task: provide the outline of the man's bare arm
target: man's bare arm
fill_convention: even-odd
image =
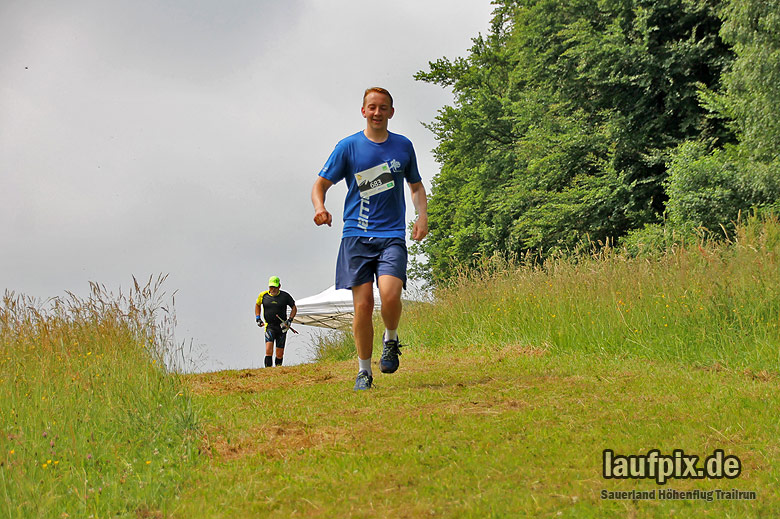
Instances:
[[[313,186],[311,194],[311,198],[315,213],[314,218],[314,223],[319,226],[325,224],[332,226],[332,215],[325,209],[325,199],[327,191],[334,183],[322,177],[318,176]]]
[[[421,182],[409,184],[413,204],[418,215],[418,217],[413,226],[412,233],[412,239],[419,241],[423,239],[428,233],[427,197],[424,186]]]

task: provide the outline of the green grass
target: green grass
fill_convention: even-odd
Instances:
[[[479,271],[466,274],[447,289],[438,292],[435,305],[411,306],[405,316],[404,339],[426,350],[441,351],[454,345],[468,345],[488,350],[508,344],[542,347],[557,355],[570,352],[684,362],[693,365],[724,365],[734,369],[777,370],[780,358],[780,228],[776,220],[744,224],[729,243],[703,243],[686,248],[675,248],[654,257],[635,258],[619,251],[607,250],[590,257],[550,260],[542,266],[515,265],[499,260],[489,260]]]
[[[780,505],[776,411],[780,401],[776,378],[762,379],[736,372],[695,369],[680,364],[573,354],[556,355],[509,347],[489,353],[467,350],[451,357],[416,354],[393,376],[377,375],[373,391],[356,395],[350,390],[355,368],[349,361],[260,371],[228,372],[196,376],[196,392],[203,403],[212,460],[208,469],[199,473],[196,484],[181,498],[177,517],[488,517],[669,517],[769,517]],[[758,491],[758,500],[703,503],[683,501],[641,503],[600,500],[600,490],[660,488],[654,481],[606,481],[601,478],[601,454],[607,447],[622,454],[640,454],[656,448],[670,455],[675,448],[704,457],[719,448],[743,461],[743,473],[735,482],[677,480],[666,486],[677,489],[741,489]]]
[[[0,312],[0,424],[0,516],[9,518],[118,517],[161,516],[171,505],[178,490],[199,460],[197,424],[190,391],[165,365],[171,352],[169,319],[157,315],[166,312],[159,289],[162,278],[155,283],[136,287],[127,295],[113,295],[95,284],[88,298],[73,296],[40,302],[6,292]]]
[[[535,265],[491,260],[436,293],[434,303],[407,305],[400,333],[405,344],[399,372],[388,376],[375,371],[375,389],[357,394],[351,390],[357,368],[350,333],[322,338],[317,364],[179,376],[161,369],[147,348],[138,347],[134,367],[121,372],[99,332],[71,343],[70,365],[90,374],[91,389],[108,373],[124,384],[105,399],[81,400],[84,386],[58,374],[58,384],[47,385],[46,378],[57,372],[55,356],[34,354],[43,336],[17,344],[15,354],[5,356],[0,372],[15,404],[2,403],[3,423],[19,418],[20,402],[27,402],[25,426],[4,425],[1,489],[12,517],[59,517],[68,505],[70,515],[198,518],[307,517],[311,518],[702,517],[774,517],[780,514],[780,399],[778,366],[780,341],[780,223],[772,220],[744,224],[729,242],[676,247],[654,256],[636,257],[614,250]],[[736,479],[674,479],[662,486],[651,479],[603,479],[602,454],[606,448],[622,455],[643,455],[654,449],[670,456],[677,448],[703,459],[719,449],[740,459],[742,471]],[[756,500],[604,500],[602,490],[729,490],[756,491]],[[41,454],[53,432],[58,444],[74,445],[56,468],[75,466],[67,482],[52,484],[46,479],[57,473]],[[62,409],[46,409],[43,398],[70,384],[68,410],[92,409],[69,427],[48,418],[62,415]],[[93,468],[82,459],[93,447],[91,433],[113,445],[100,453],[101,465]],[[97,509],[95,491],[97,480],[112,491],[112,504]],[[150,445],[163,452],[162,437],[173,440],[162,458],[173,461],[161,473]],[[115,459],[133,460],[133,478],[127,477]],[[83,469],[88,477],[87,493],[78,477]],[[42,487],[46,507],[32,497]],[[111,420],[125,415],[119,428]]]

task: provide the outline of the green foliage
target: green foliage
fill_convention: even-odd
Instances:
[[[435,151],[442,170],[434,180],[430,203],[430,237],[414,251],[428,256],[424,271],[429,282],[444,283],[461,266],[473,264],[473,258],[498,253],[547,255],[556,250],[573,248],[585,237],[604,242],[660,219],[665,204],[666,157],[679,143],[702,134],[724,142],[731,138],[720,119],[709,117],[697,100],[699,86],[717,87],[721,72],[732,56],[720,39],[716,0],[657,2],[622,0],[498,1],[489,35],[477,37],[468,57],[454,60],[440,59],[415,78],[453,88],[456,105],[443,108],[431,127],[440,143]]]
[[[692,240],[694,234],[686,234],[675,229],[665,223],[659,224],[647,224],[643,228],[630,231],[621,241],[621,245],[629,256],[634,257],[653,257],[668,251],[674,250],[678,246],[683,245]]]
[[[777,208],[780,197],[780,161],[776,152],[780,146],[780,7],[777,2],[731,0],[724,9],[722,34],[725,41],[733,45],[736,57],[732,65],[723,75],[723,89],[718,92],[704,88],[701,93],[702,104],[713,111],[713,115],[729,122],[736,132],[740,142],[715,149],[703,139],[681,144],[670,157],[668,191],[670,199],[668,205],[670,223],[676,227],[703,226],[712,230],[722,226],[728,233],[740,214],[752,209]]]
[[[686,226],[704,227],[710,230],[716,230],[721,225],[735,222],[740,212],[749,206],[740,185],[740,171],[722,150],[709,151],[702,142],[690,141],[681,145],[672,156],[668,186],[669,199],[668,206],[670,224],[680,229]]]
[[[0,306],[0,455],[0,516],[9,518],[116,517],[158,517],[170,508],[176,493],[198,462],[199,427],[189,391],[179,376],[170,372],[162,363],[173,353],[169,307],[163,305],[159,288],[162,278],[156,285],[138,286],[128,295],[113,296],[94,283],[89,298],[83,299],[72,294],[43,303],[7,292]]]
[[[774,1],[754,0],[731,0],[725,10],[722,34],[724,39],[733,45],[737,56],[731,68],[725,73],[723,83],[726,91],[719,98],[721,114],[732,119],[740,137],[740,144],[747,154],[761,162],[769,162],[775,159],[780,141],[780,4]]]

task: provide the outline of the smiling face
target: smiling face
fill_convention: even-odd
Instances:
[[[371,91],[365,97],[361,112],[367,121],[367,127],[370,131],[377,132],[386,132],[389,119],[391,119],[394,113],[391,98],[387,94]]]

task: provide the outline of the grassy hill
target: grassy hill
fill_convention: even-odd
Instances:
[[[402,517],[772,517],[780,513],[780,473],[778,363],[780,345],[780,224],[772,221],[747,224],[728,244],[696,243],[635,257],[615,250],[537,265],[492,260],[438,292],[434,303],[407,307],[402,325],[401,369],[392,375],[375,374],[375,389],[356,394],[351,389],[357,367],[348,333],[320,344],[320,361],[311,365],[178,376],[162,370],[148,347],[139,348],[138,327],[130,325],[128,339],[105,341],[106,330],[73,318],[63,319],[62,330],[88,330],[89,340],[68,331],[56,336],[31,315],[26,324],[16,317],[25,313],[7,297],[0,318],[3,353],[0,359],[1,416],[0,495],[7,497],[1,515],[11,517]],[[626,479],[604,478],[604,450],[625,456],[647,455],[656,448],[660,455],[697,455],[696,468],[717,452],[739,459],[739,475],[728,478]],[[123,347],[140,354],[109,355]],[[121,329],[127,320],[117,319],[112,326]]]

